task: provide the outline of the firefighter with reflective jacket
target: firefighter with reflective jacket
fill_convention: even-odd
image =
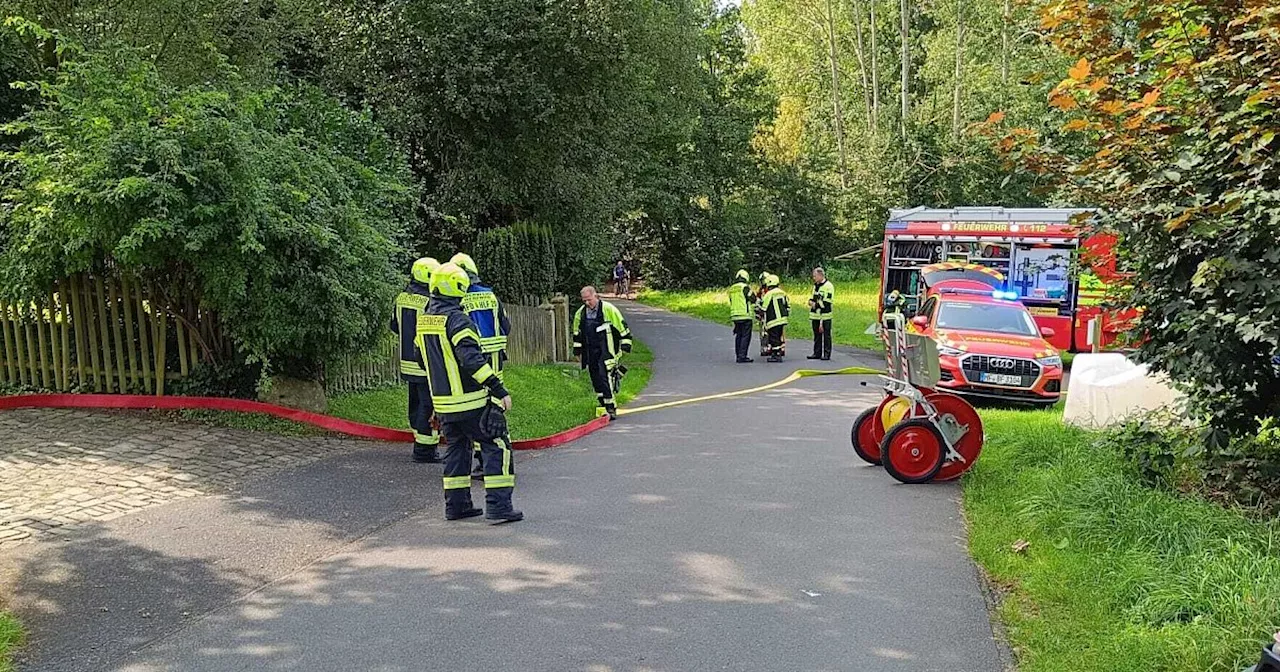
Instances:
[[[814,289],[809,302],[810,316],[813,332],[814,348],[813,353],[806,359],[827,361],[831,359],[834,292],[834,285],[826,278],[825,271],[822,267],[818,267],[813,270]]]
[[[789,300],[786,294],[780,287],[780,279],[775,275],[770,274],[766,280],[766,286],[768,290],[762,298],[762,304],[764,312],[764,325],[767,331],[768,337],[769,354],[768,361],[772,363],[782,362],[785,355],[785,330],[789,321],[790,307]]]
[[[601,299],[593,286],[582,288],[581,297],[584,305],[575,313],[572,330],[574,354],[580,357],[582,367],[589,370],[599,406],[612,418],[617,418],[616,397],[618,382],[625,371],[621,366],[622,355],[632,351],[632,338],[630,330],[621,312],[612,304]]]
[[[404,291],[397,296],[391,321],[391,331],[397,334],[401,377],[408,385],[408,414],[415,441],[412,456],[413,461],[421,463],[437,463],[441,460],[438,454],[439,434],[432,425],[433,412],[424,361],[417,345],[417,320],[427,308],[430,291],[429,286],[432,274],[439,264],[434,258],[422,258],[414,262],[411,269],[411,278]]]
[[[478,271],[478,266],[471,256],[464,253],[457,253],[449,261],[461,268],[468,274],[471,284],[462,301],[463,309],[475,325],[480,341],[482,351],[490,360],[490,364],[500,380],[504,380],[507,342],[511,327],[508,317],[502,305],[491,288],[482,284]],[[482,479],[484,475],[482,456],[479,446],[476,446],[476,463],[472,473],[473,478]]]
[[[745,270],[739,270],[735,277],[735,281],[728,290],[728,298],[735,339],[736,363],[749,363],[754,361],[748,357],[753,330],[753,310],[756,299],[749,285],[750,281],[750,274]]]
[[[769,351],[768,332],[765,326],[765,313],[763,299],[768,290],[767,284],[768,279],[771,274],[766,271],[761,273],[758,278],[758,285],[754,295],[754,302],[753,307],[756,319],[760,328],[760,358],[768,357]]]
[[[455,520],[477,516],[482,513],[495,524],[523,520],[523,514],[512,507],[512,494],[515,484],[512,454],[505,414],[511,407],[511,398],[482,349],[476,326],[463,310],[462,302],[470,286],[469,275],[454,263],[443,264],[432,276],[430,304],[418,323],[419,347],[424,356],[432,400],[446,447],[443,469],[446,520]],[[470,468],[473,445],[480,443],[485,469],[486,508],[482,511],[472,505]]]

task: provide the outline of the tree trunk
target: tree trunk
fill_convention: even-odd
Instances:
[[[855,33],[856,37],[855,50],[859,65],[863,88],[864,105],[866,110],[867,120],[867,127],[870,135],[874,132],[875,119],[873,109],[871,87],[864,44],[861,20],[862,16],[861,3],[855,0],[853,4]]]
[[[959,140],[961,132],[961,118],[963,71],[963,49],[964,29],[963,4],[965,0],[956,0],[956,28],[953,100],[952,130],[953,138]]]
[[[1001,37],[1002,45],[1001,75],[1002,91],[1001,96],[1003,101],[1007,95],[1007,89],[1009,82],[1009,48],[1009,31],[1011,16],[1011,0],[1005,0],[1003,9]]]
[[[908,138],[908,132],[910,108],[910,47],[909,43],[910,31],[910,7],[909,0],[901,0],[900,22],[901,48],[901,132],[904,143]]]
[[[869,28],[870,32],[872,105],[873,115],[875,122],[875,130],[878,130],[878,124],[880,117],[880,96],[878,60],[876,6],[880,0],[870,0],[870,24]]]
[[[828,51],[831,75],[832,99],[834,122],[837,143],[840,181],[842,189],[848,189],[847,160],[839,71],[838,55],[835,32],[834,20],[835,16],[832,7],[831,0],[826,0],[826,20]]]

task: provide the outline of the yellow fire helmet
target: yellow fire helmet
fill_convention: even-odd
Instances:
[[[777,288],[780,284],[780,279],[777,275],[773,274],[768,274],[765,280],[766,287],[771,288]]]
[[[474,275],[478,275],[478,269],[477,265],[471,256],[464,253],[459,252],[450,259],[450,263],[454,264],[465,271]]]
[[[471,283],[467,272],[453,262],[441,265],[433,274],[430,287],[432,292],[447,297],[460,298],[466,295]]]
[[[746,282],[750,282],[750,274],[744,269],[738,271],[735,276],[736,281]]]
[[[425,257],[417,260],[413,264],[411,273],[414,280],[421,284],[429,286],[434,272],[440,267],[440,263],[436,259],[429,257]]]

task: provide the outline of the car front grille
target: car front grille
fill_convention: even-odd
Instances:
[[[1019,376],[1021,381],[1016,387],[1029,388],[1033,386],[1041,373],[1041,366],[1033,360],[1021,358],[1016,358],[981,355],[968,355],[961,360],[961,365],[967,379],[975,383],[989,384],[982,380],[983,373]]]

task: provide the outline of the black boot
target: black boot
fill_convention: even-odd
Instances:
[[[814,354],[806,357],[806,359],[811,360],[819,360],[823,358],[820,355]]]
[[[447,490],[445,494],[445,518],[450,521],[470,518],[482,515],[483,511],[472,504],[470,489],[457,489],[455,490]]]
[[[512,503],[512,493],[515,488],[487,488],[486,495],[486,519],[493,524],[500,524],[521,521],[524,517],[522,512],[514,509]]]
[[[606,406],[606,412],[612,421],[617,419],[617,410],[616,406]]]
[[[413,461],[419,463],[440,463],[442,461],[439,455],[437,446],[418,443],[415,442],[412,455]]]

